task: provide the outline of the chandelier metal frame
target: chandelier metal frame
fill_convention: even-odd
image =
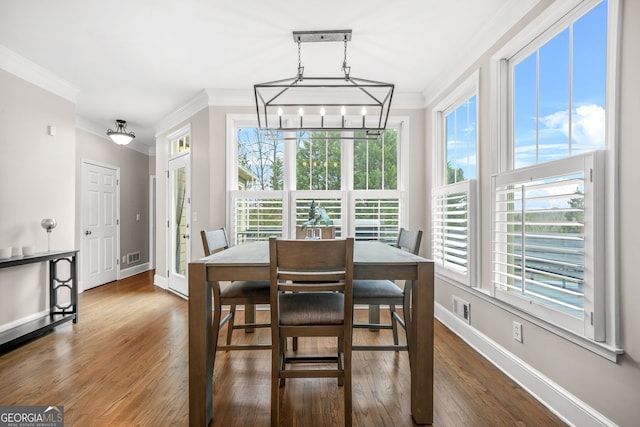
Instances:
[[[352,136],[342,134],[342,138],[361,139],[377,139],[386,129],[394,88],[394,84],[350,76],[351,67],[347,63],[347,43],[351,40],[352,30],[328,30],[326,31],[293,31],[293,38],[298,47],[298,73],[293,77],[253,85],[254,89],[258,126],[269,138],[286,139],[300,139],[299,136],[290,136],[291,131],[297,133],[326,131],[331,132],[353,132]],[[321,77],[309,77],[304,75],[304,68],[301,62],[301,44],[307,42],[330,42],[341,40],[344,44],[344,58],[341,69],[345,73],[341,76]]]

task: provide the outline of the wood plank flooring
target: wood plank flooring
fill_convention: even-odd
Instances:
[[[81,293],[79,323],[63,325],[47,335],[0,355],[0,405],[64,405],[66,426],[186,426],[188,422],[188,362],[187,301],[152,285],[152,271]],[[565,424],[437,321],[435,331],[434,426],[561,426]],[[355,426],[411,426],[409,365],[406,352],[353,352],[353,418]],[[268,426],[270,418],[270,351],[265,351],[218,352],[214,376],[214,426]],[[341,390],[334,379],[306,380],[288,380],[283,391],[282,426],[340,426],[343,418]],[[376,333],[357,329],[354,342],[373,344],[390,339],[387,331]],[[300,340],[300,351],[311,351],[330,346],[330,342],[307,340]],[[239,338],[257,341],[269,339],[268,330],[258,330],[252,334],[239,334]],[[366,310],[357,310],[356,319],[365,320]],[[259,316],[267,316],[267,312],[258,312]]]

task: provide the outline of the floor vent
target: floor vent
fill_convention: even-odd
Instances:
[[[139,252],[129,253],[127,255],[127,264],[129,264],[137,262],[140,260],[140,252],[138,251]]]
[[[470,304],[467,302],[453,295],[452,298],[453,312],[467,323],[470,324]]]

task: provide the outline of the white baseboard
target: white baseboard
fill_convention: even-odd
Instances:
[[[47,309],[42,311],[10,322],[2,325],[0,325],[0,333],[8,330],[22,325],[40,318],[44,316],[49,314],[49,310]]]
[[[166,290],[168,289],[168,279],[155,273],[154,278],[154,285]]]
[[[584,427],[614,427],[616,424],[554,382],[477,330],[460,319],[440,304],[435,303],[435,317],[455,333],[468,344],[550,410],[570,425]]]
[[[119,276],[118,280],[121,280],[135,275],[149,270],[149,264],[147,263],[142,263],[144,264],[136,265],[136,266],[125,269],[121,269],[119,272]]]

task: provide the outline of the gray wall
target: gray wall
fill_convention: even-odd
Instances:
[[[81,163],[83,159],[120,168],[121,191],[120,216],[121,223],[120,232],[121,255],[140,250],[140,262],[121,265],[121,269],[143,265],[149,258],[149,157],[127,148],[118,146],[105,138],[76,128],[75,103],[0,69],[0,174],[0,247],[33,245],[37,252],[47,251],[47,233],[39,226],[42,218],[54,217],[59,223],[51,235],[51,249],[80,249],[81,195]],[[45,286],[47,275],[46,264],[23,266],[0,271],[0,331],[48,310],[48,291]],[[48,126],[55,126],[55,136],[48,134]],[[78,271],[82,282],[81,253]]]
[[[75,249],[75,219],[75,104],[0,69],[0,247],[31,245],[38,252],[47,251],[47,237],[40,225],[41,219],[53,217],[58,223],[51,236],[51,249]],[[0,327],[48,309],[48,291],[44,284],[47,276],[46,264],[29,265],[0,270]],[[48,126],[56,126],[56,136],[48,136]]]
[[[637,279],[638,243],[640,239],[640,230],[637,226],[637,213],[640,208],[637,187],[640,177],[638,162],[640,158],[640,132],[637,124],[640,111],[640,78],[638,72],[640,68],[640,50],[637,45],[640,38],[640,1],[625,1],[623,5],[619,108],[619,182],[620,215],[617,219],[620,231],[619,250],[620,342],[625,351],[616,364],[510,313],[473,293],[439,279],[436,284],[436,302],[447,310],[451,310],[451,296],[456,295],[471,303],[471,327],[496,343],[618,425],[623,426],[637,426],[640,418],[640,327],[636,315],[640,292]],[[504,40],[482,56],[459,80],[463,79],[479,68],[481,77],[479,114],[480,144],[480,165],[482,222],[481,226],[482,280],[489,281],[490,243],[490,165],[492,161],[489,107],[489,61],[491,54],[515,34],[515,29],[506,35]],[[513,319],[523,323],[525,340],[523,344],[513,340],[511,329]],[[428,154],[432,152],[431,127],[431,107],[427,111]],[[519,28],[548,5],[550,1],[542,1],[537,7],[521,24]]]
[[[109,166],[120,168],[120,269],[126,269],[145,263],[149,261],[149,167],[149,156],[116,144],[105,137],[99,136],[81,129],[76,129],[76,172],[77,176],[76,189],[76,218],[78,218],[78,229],[76,247],[81,248],[82,231],[81,226],[81,165],[83,161],[87,161]],[[129,253],[140,252],[140,261],[131,264],[123,263],[122,257]],[[140,219],[136,220],[139,213]]]

